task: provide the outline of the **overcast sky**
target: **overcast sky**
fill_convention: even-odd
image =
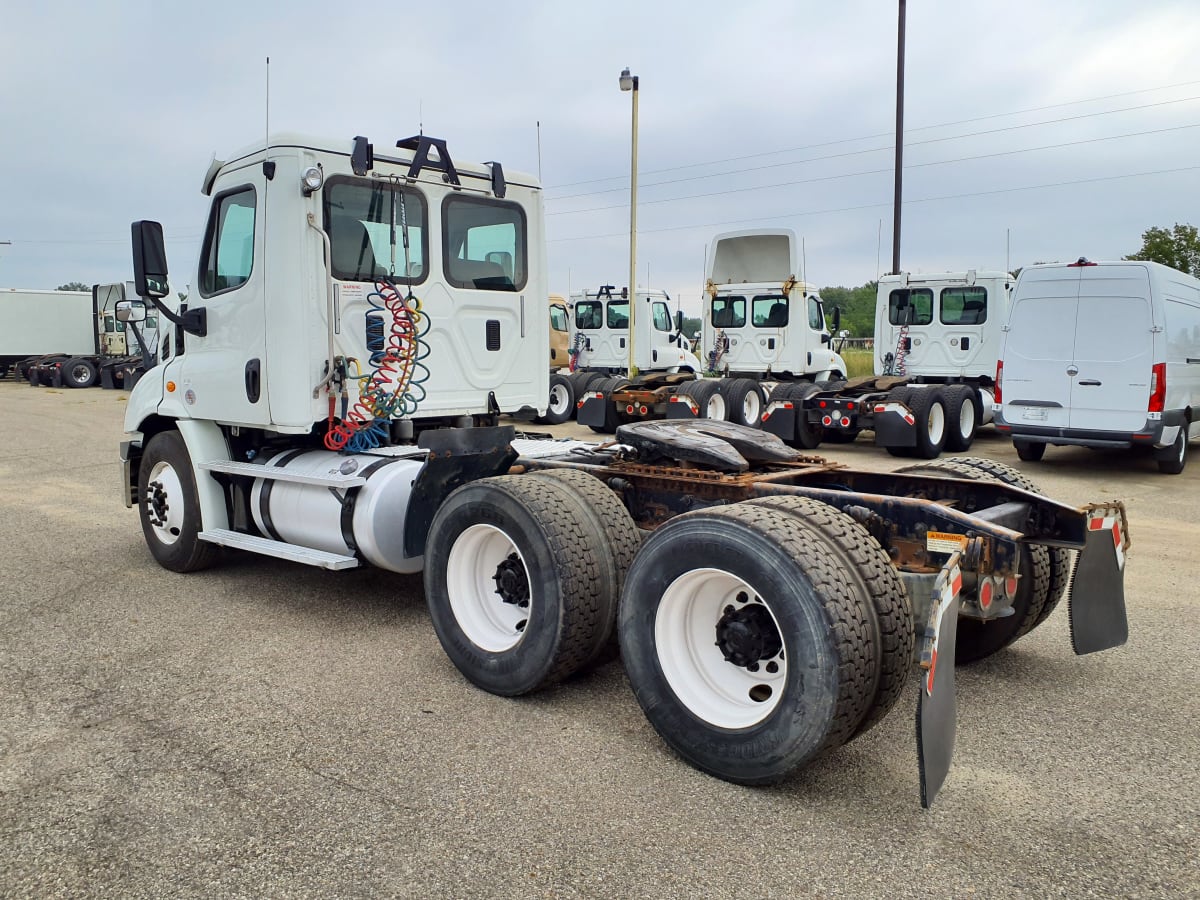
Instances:
[[[163,222],[174,283],[190,282],[207,204],[198,189],[209,162],[261,138],[265,126],[266,57],[270,57],[270,128],[349,139],[359,133],[386,147],[424,127],[462,161],[500,160],[508,170],[540,172],[546,189],[550,288],[554,293],[628,280],[630,94],[619,91],[618,74],[627,65],[640,77],[638,283],[668,290],[692,309],[700,297],[706,244],[719,232],[757,227],[790,227],[804,239],[805,277],[820,286],[863,284],[891,266],[897,4],[895,0],[824,2],[476,2],[351,4],[243,2],[62,4],[7,4],[0,33],[0,155],[6,176],[1,195],[0,286],[50,289],[65,281],[104,282],[131,278],[129,222],[144,217]],[[902,268],[918,271],[1015,267],[1036,261],[1117,258],[1138,249],[1144,228],[1200,219],[1200,11],[1195,0],[909,0],[907,18],[906,117]]]

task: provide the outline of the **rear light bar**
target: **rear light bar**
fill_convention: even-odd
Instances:
[[[1098,263],[1090,261],[1085,257],[1080,257],[1076,262],[1067,264],[1067,267],[1074,267],[1097,266]]]
[[[997,405],[1002,404],[1002,385],[1003,363],[1002,359],[997,361],[994,389],[994,401]]]

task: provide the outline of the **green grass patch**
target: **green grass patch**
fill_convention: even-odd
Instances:
[[[840,352],[847,365],[847,377],[852,378],[864,375],[872,375],[874,362],[872,350],[857,348],[845,348]]]

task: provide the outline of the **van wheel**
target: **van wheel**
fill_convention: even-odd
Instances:
[[[702,771],[739,784],[771,784],[825,750],[840,746],[856,732],[876,695],[879,678],[879,642],[871,622],[874,612],[846,588],[840,560],[787,513],[742,503],[678,515],[648,537],[628,573],[618,617],[621,652],[634,693],[650,723],[675,752]]]
[[[940,390],[935,388],[914,388],[909,393],[907,404],[915,417],[916,443],[912,454],[923,459],[933,459],[939,456],[945,444],[947,433],[947,423],[946,404]]]
[[[1045,454],[1046,444],[1040,442],[1036,443],[1032,442],[1014,441],[1014,446],[1018,456],[1023,461],[1029,461],[1036,462],[1041,460]]]
[[[549,396],[546,414],[537,418],[536,422],[544,424],[561,424],[569,420],[574,409],[575,395],[573,384],[564,376],[554,373],[550,378]]]
[[[978,424],[981,417],[978,395],[974,388],[967,385],[950,385],[942,390],[945,406],[947,426],[945,449],[951,452],[962,452],[970,449],[975,438]]]
[[[153,436],[147,444],[140,463],[138,488],[139,514],[147,546],[158,563],[166,569],[180,573],[196,571],[210,565],[219,558],[220,550],[217,546],[200,540],[200,508],[191,459],[182,436],[176,431],[165,431]]]
[[[1166,474],[1179,474],[1185,469],[1188,445],[1188,427],[1186,423],[1180,427],[1175,443],[1166,452],[1158,451],[1162,455],[1157,455],[1157,460],[1159,471]]]
[[[604,581],[612,562],[599,559],[602,537],[593,517],[574,494],[554,480],[511,475],[478,480],[456,489],[436,512],[428,534],[424,581],[432,623],[445,652],[464,676],[486,691],[503,696],[520,696],[568,677],[595,658],[608,638],[616,597],[615,582]]]

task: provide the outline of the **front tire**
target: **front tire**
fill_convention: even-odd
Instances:
[[[622,655],[635,694],[652,726],[681,757],[708,774],[739,784],[772,784],[820,753],[845,743],[859,728],[875,696],[879,680],[879,644],[870,609],[846,591],[839,561],[788,513],[750,504],[737,504],[679,515],[658,529],[646,541],[629,571],[621,601],[618,630]]]
[[[182,573],[200,570],[209,566],[219,558],[219,548],[197,538],[201,527],[201,516],[193,467],[183,436],[178,431],[165,431],[153,436],[147,444],[140,463],[138,484],[139,514],[147,546],[158,563],[168,570]]]

